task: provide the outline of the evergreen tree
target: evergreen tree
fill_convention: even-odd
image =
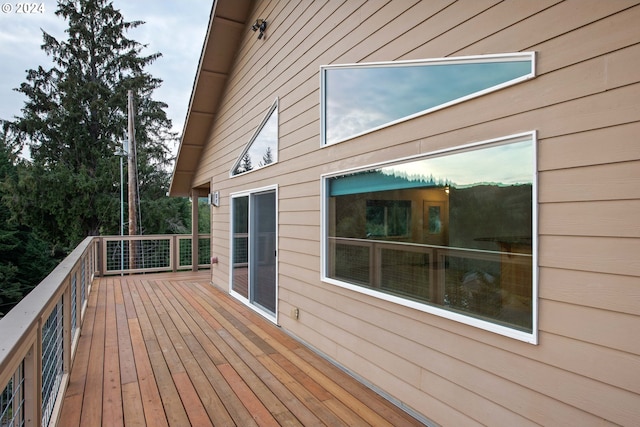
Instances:
[[[35,235],[29,228],[19,225],[15,219],[11,217],[7,204],[12,196],[9,190],[17,178],[20,165],[18,154],[20,148],[13,138],[9,137],[8,126],[0,121],[4,132],[0,136],[0,315],[9,311],[17,302],[46,276],[55,264],[55,260],[50,256],[51,251],[46,243]]]
[[[267,147],[264,156],[263,154],[262,162],[259,164],[261,167],[273,163],[273,157],[271,147]]]
[[[240,163],[239,169],[243,172],[247,172],[253,170],[253,168],[251,158],[248,152],[244,154]]]
[[[160,57],[160,52],[145,56],[140,54],[144,46],[127,37],[127,32],[143,24],[140,20],[127,23],[109,0],[60,0],[55,14],[67,20],[66,40],[59,40],[43,31],[43,50],[54,60],[52,69],[39,68],[28,70],[26,80],[17,90],[28,97],[21,115],[14,124],[24,142],[29,146],[32,161],[20,172],[11,203],[12,210],[19,214],[21,219],[51,241],[70,249],[88,235],[119,234],[119,160],[114,154],[127,127],[127,91],[134,90],[139,185],[142,204],[155,208],[154,201],[165,198],[169,180],[167,169],[170,152],[167,144],[176,137],[170,131],[171,123],[165,112],[166,104],[153,100],[152,93],[162,82],[146,72],[145,68]],[[171,215],[181,215],[183,201],[177,199],[170,202],[163,200],[159,204],[171,206]],[[184,224],[183,217],[164,218],[167,223]],[[147,232],[160,232],[154,229],[159,224],[150,224],[147,228]]]

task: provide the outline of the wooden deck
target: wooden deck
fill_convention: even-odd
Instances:
[[[100,278],[95,281],[58,425],[66,427],[81,426],[215,426],[342,425],[404,426],[422,424],[340,370],[231,297],[210,285],[208,272],[194,273],[179,273]]]

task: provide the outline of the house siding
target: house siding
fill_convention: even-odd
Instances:
[[[640,49],[640,4],[636,1],[523,1],[445,1],[256,1],[248,22],[264,17],[268,22],[265,39],[260,40],[248,29],[239,46],[217,115],[194,176],[194,187],[210,183],[211,189],[220,192],[221,207],[212,208],[212,254],[220,259],[211,272],[213,284],[229,290],[230,193],[278,184],[278,293],[279,325],[412,410],[443,426],[513,425],[638,425],[640,418]],[[321,258],[320,175],[532,130],[538,131],[538,171],[539,319],[538,345],[533,345],[325,283],[320,280]],[[432,58],[535,50],[537,76],[532,80],[325,148],[320,147],[319,66],[331,64]],[[279,100],[279,163],[230,179],[229,171],[277,96]],[[293,308],[300,309],[299,320],[289,316]]]

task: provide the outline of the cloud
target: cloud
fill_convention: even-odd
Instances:
[[[63,34],[65,26],[64,21],[54,14],[54,2],[45,2],[45,13],[30,14],[0,13],[0,119],[10,119],[19,114],[26,100],[20,93],[13,90],[26,80],[26,70],[34,69],[41,65],[47,67],[51,66],[51,60],[41,48],[43,40],[42,29],[57,37]]]
[[[114,7],[119,8],[126,21],[142,20],[144,24],[130,32],[129,37],[146,46],[142,54],[147,55],[159,52],[163,55],[147,69],[153,76],[162,80],[163,84],[154,95],[155,99],[168,104],[167,114],[173,123],[173,130],[181,134],[186,115],[192,88],[207,28],[212,2],[211,0],[193,0],[189,2],[173,1],[122,1],[114,2]]]
[[[519,78],[530,72],[531,66],[530,62],[524,61],[491,61],[475,63],[456,63],[444,64],[422,63],[405,64],[401,63],[382,65],[328,68],[325,72],[326,108],[326,131],[328,143],[366,132],[389,123],[406,118],[509,82]]]
[[[148,46],[142,51],[143,56],[158,52],[164,55],[146,70],[154,76],[163,80],[162,86],[154,93],[154,99],[168,104],[167,113],[173,124],[173,130],[180,133],[182,129],[212,6],[212,0],[193,0],[186,2],[175,0],[113,0],[114,7],[120,10],[126,21],[142,20],[147,23],[129,32],[128,37]],[[51,68],[51,59],[41,50],[42,38],[42,29],[59,39],[67,38],[64,31],[67,27],[66,21],[55,15],[56,0],[44,0],[45,12],[36,14],[0,14],[0,119],[11,119],[19,114],[26,99],[15,90],[26,78],[26,70],[41,66]]]
[[[534,166],[534,142],[530,138],[522,141],[464,151],[386,167],[382,169],[383,173],[390,175],[418,177],[426,180],[433,176],[436,181],[446,181],[451,182],[457,187],[461,187],[486,183],[498,183],[504,185],[527,184],[532,183]]]

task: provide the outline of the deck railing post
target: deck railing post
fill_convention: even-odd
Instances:
[[[61,407],[63,392],[66,388],[75,351],[73,338],[78,336],[93,274],[99,265],[98,255],[100,239],[92,238],[83,242],[82,249],[78,248],[53,271],[6,316],[1,319],[0,334],[0,391],[4,390],[10,397],[9,403],[12,407],[11,425],[40,427],[45,421],[55,425]],[[43,409],[43,387],[47,388],[47,406]]]
[[[71,366],[71,347],[73,338],[71,328],[71,306],[74,302],[71,299],[70,275],[65,279],[66,283],[62,299],[63,302],[62,307],[62,321],[63,333],[62,340],[63,350],[62,348],[63,356],[63,374],[70,372]]]
[[[170,263],[173,272],[177,272],[179,261],[179,241],[176,234],[171,235],[170,242]]]
[[[41,426],[42,422],[42,395],[43,379],[42,375],[43,367],[43,352],[42,337],[43,339],[42,329],[44,322],[41,316],[38,321],[38,324],[36,338],[34,345],[35,368],[33,388],[30,393],[34,410],[35,419],[33,425],[37,426]]]
[[[81,330],[82,324],[83,305],[82,296],[82,290],[81,292],[82,283],[77,281],[77,274],[74,272],[72,277],[75,277],[76,282],[75,299],[72,304],[75,304],[75,328],[72,332],[72,353],[75,353],[75,349],[73,345],[75,341],[77,335],[79,338],[79,331]],[[94,248],[92,245],[91,252]]]
[[[41,406],[38,397],[41,393],[41,386],[38,385],[38,357],[36,356],[37,350],[37,336],[35,340],[24,358],[23,366],[24,370],[24,421],[26,427],[36,427],[40,426],[41,420],[40,410]]]
[[[92,243],[93,263],[94,275],[101,276],[104,271],[102,265],[102,258],[100,254],[100,249],[103,243],[102,237],[94,239]]]
[[[191,251],[192,271],[198,271],[199,247],[198,231],[199,225],[198,211],[199,209],[199,192],[196,188],[192,192],[192,233]]]
[[[107,246],[102,236],[99,239],[99,241],[97,249],[100,268],[99,266],[100,274],[101,276],[105,274],[107,271],[107,265],[106,246]]]

